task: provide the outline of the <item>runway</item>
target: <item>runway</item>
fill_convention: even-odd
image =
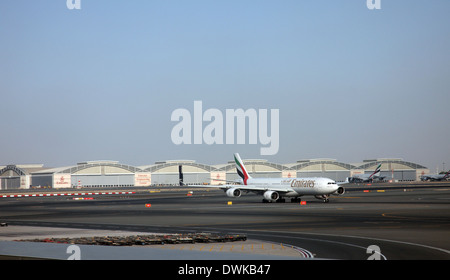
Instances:
[[[305,206],[294,202],[261,204],[261,197],[249,194],[236,199],[227,198],[222,191],[195,190],[191,197],[186,190],[151,192],[147,189],[131,195],[115,196],[94,196],[92,200],[76,200],[66,197],[5,198],[0,200],[0,221],[15,225],[43,226],[148,232],[222,232],[247,234],[248,238],[297,246],[311,252],[315,258],[362,260],[373,258],[393,260],[450,260],[450,186],[439,185],[439,187],[424,189],[372,189],[368,192],[359,191],[348,191],[344,196],[332,196],[329,203],[325,203],[312,197],[304,197]],[[378,248],[381,254],[374,253],[374,248]]]

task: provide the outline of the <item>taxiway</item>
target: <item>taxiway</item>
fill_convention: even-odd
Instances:
[[[361,190],[348,191],[344,196],[333,196],[328,204],[310,197],[305,197],[306,205],[295,203],[279,203],[261,204],[260,197],[249,194],[233,200],[225,196],[222,191],[209,190],[196,190],[189,196],[187,190],[161,191],[147,190],[124,196],[98,196],[91,200],[78,201],[67,197],[48,197],[6,198],[0,200],[0,220],[13,225],[41,226],[106,230],[117,230],[147,232],[224,232],[245,234],[252,239],[297,246],[311,252],[315,258],[328,259],[367,259],[374,255],[370,248],[378,247],[381,252],[380,259],[450,260],[450,186],[423,189],[379,189],[373,188],[365,192]]]

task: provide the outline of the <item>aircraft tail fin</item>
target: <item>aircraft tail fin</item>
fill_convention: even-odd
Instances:
[[[381,172],[381,164],[379,164],[375,170],[369,177],[370,178],[371,178],[375,175]]]
[[[248,174],[248,173],[238,153],[235,153],[234,156],[235,163],[237,172],[238,174],[242,179],[244,183],[244,185],[247,185],[247,180],[252,177]]]
[[[184,186],[184,182],[182,169],[182,165],[179,165],[179,184],[180,186]]]
[[[444,179],[448,178],[450,175],[450,170],[445,174]]]

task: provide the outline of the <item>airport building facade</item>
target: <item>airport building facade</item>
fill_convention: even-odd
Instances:
[[[197,163],[192,160],[172,160],[170,161],[156,162],[151,165],[137,167],[120,163],[116,161],[92,161],[82,162],[72,166],[53,168],[45,168],[42,164],[28,165],[12,165],[0,166],[0,189],[59,188],[108,187],[119,187],[170,186],[179,186],[179,170],[181,166],[183,173],[183,183],[188,184],[218,185],[239,179],[236,170],[234,160],[220,165],[212,165]],[[259,159],[251,159],[243,160],[246,167],[252,177],[276,177],[283,178],[306,177],[326,177],[341,182],[345,181],[347,177],[351,177],[358,174],[371,174],[380,163],[381,165],[381,176],[385,177],[385,181],[419,181],[421,176],[429,173],[429,169],[422,165],[398,159],[379,159],[365,160],[361,163],[353,164],[340,162],[334,159],[316,159],[300,160],[294,163],[284,164],[273,163]]]

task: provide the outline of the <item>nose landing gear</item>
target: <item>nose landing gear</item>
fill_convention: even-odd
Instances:
[[[315,198],[320,199],[322,199],[324,203],[328,203],[329,201],[329,195],[316,195]]]

